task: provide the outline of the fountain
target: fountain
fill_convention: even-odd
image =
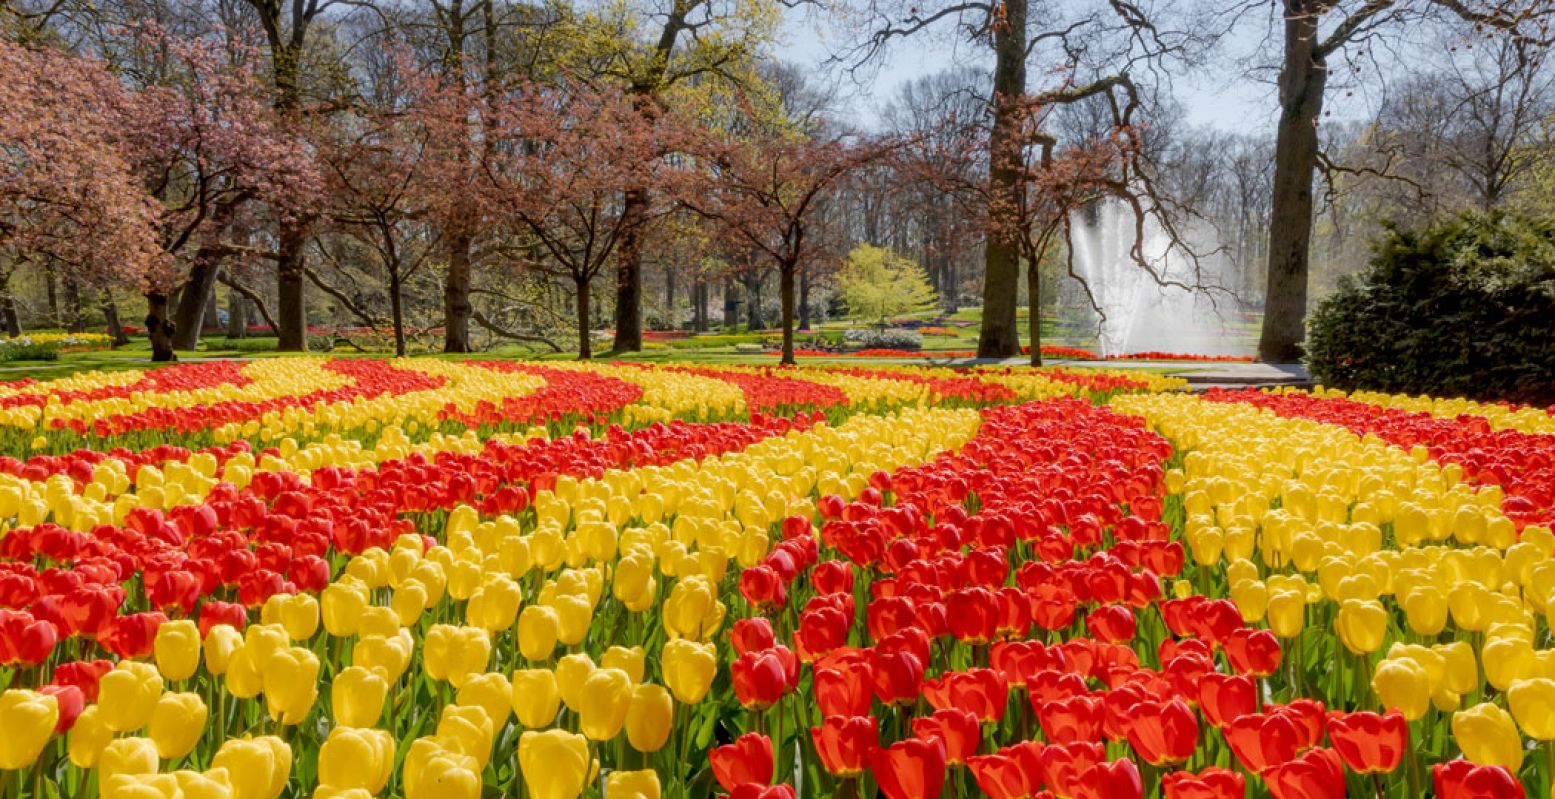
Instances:
[[[1243,307],[1230,292],[1231,260],[1203,243],[1215,241],[1206,225],[1180,231],[1190,246],[1200,253],[1197,275],[1192,257],[1172,245],[1170,237],[1154,217],[1146,219],[1141,244],[1142,256],[1162,279],[1202,287],[1198,290],[1162,285],[1130,255],[1137,234],[1132,209],[1120,200],[1108,199],[1074,215],[1072,242],[1075,271],[1086,280],[1096,304],[1105,315],[1099,330],[1099,343],[1103,356],[1149,351],[1238,356],[1251,354],[1252,340],[1233,326]]]

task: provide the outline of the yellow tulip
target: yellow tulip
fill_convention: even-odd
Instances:
[[[1471,693],[1478,685],[1479,677],[1475,655],[1469,644],[1463,641],[1457,641],[1446,644],[1434,645],[1431,649],[1442,657],[1444,665],[1444,688],[1460,695]]]
[[[1431,694],[1429,676],[1425,668],[1412,660],[1400,658],[1383,660],[1378,665],[1372,679],[1372,685],[1384,707],[1399,710],[1407,720],[1413,721],[1422,718],[1429,708]]]
[[[587,653],[580,652],[564,656],[558,660],[555,670],[555,676],[562,700],[571,709],[578,710],[581,703],[584,683],[597,667]]]
[[[94,704],[86,707],[70,730],[67,751],[72,764],[84,769],[95,766],[104,747],[113,739],[114,733],[107,725],[98,706]]]
[[[292,767],[292,753],[290,747],[277,736],[264,736],[255,738],[230,739],[221,745],[211,763],[212,770],[225,769],[233,786],[233,799],[276,799],[289,781]]]
[[[646,683],[635,685],[625,723],[629,743],[636,750],[647,753],[656,752],[667,743],[673,719],[673,702],[668,691],[660,685]]]
[[[342,726],[367,728],[375,726],[381,718],[387,697],[388,683],[381,674],[362,666],[354,665],[341,671],[331,683],[331,699],[332,713],[335,723]]]
[[[684,577],[676,582],[663,606],[662,619],[665,629],[672,638],[686,638],[699,641],[708,640],[721,626],[726,610],[709,581],[699,575]]]
[[[207,706],[197,693],[165,693],[159,700],[152,713],[147,732],[148,737],[154,742],[159,757],[168,760],[179,759],[191,752],[203,733],[208,714]]]
[[[512,627],[519,613],[522,602],[522,591],[516,583],[505,575],[498,573],[488,573],[483,580],[482,584],[469,599],[466,609],[466,617],[470,625],[489,631],[497,631]]]
[[[224,770],[215,769],[207,772],[198,772],[190,770],[180,770],[172,773],[183,799],[232,799],[234,790],[230,782],[230,778]]]
[[[1516,772],[1521,765],[1524,752],[1521,737],[1511,717],[1506,711],[1491,703],[1486,702],[1453,714],[1451,725],[1452,734],[1467,759],[1479,765],[1502,765]]]
[[[0,694],[0,730],[4,730],[4,735],[0,737],[0,770],[17,770],[34,764],[45,746],[53,737],[59,717],[58,703],[54,696],[27,690],[12,689]]]
[[[1422,587],[1404,595],[1401,603],[1406,615],[1409,627],[1418,635],[1430,637],[1439,634],[1446,624],[1448,613],[1448,603],[1446,598],[1440,591],[1427,587]]]
[[[1506,691],[1514,681],[1534,676],[1535,654],[1531,644],[1527,641],[1520,638],[1497,638],[1486,642],[1481,651],[1486,681],[1500,691]]]
[[[428,600],[428,591],[424,584],[413,578],[409,578],[393,590],[390,604],[400,626],[407,627],[414,625],[425,611]]]
[[[352,662],[377,672],[389,682],[397,681],[407,670],[413,653],[413,640],[407,631],[402,630],[393,635],[364,637],[357,641],[352,650]]]
[[[335,727],[318,750],[318,777],[320,784],[338,788],[359,788],[376,795],[386,785],[394,765],[394,743],[388,732],[381,730],[346,727]]]
[[[115,668],[103,676],[99,682],[99,705],[105,724],[114,731],[121,733],[137,730],[146,725],[163,691],[163,680],[156,668],[150,664],[134,661],[120,661]]]
[[[1292,590],[1280,590],[1270,595],[1268,599],[1266,619],[1272,632],[1277,636],[1283,638],[1292,638],[1299,634],[1304,627],[1306,600],[1305,594]]]
[[[651,607],[656,597],[656,580],[654,574],[655,563],[651,555],[632,554],[622,558],[616,565],[612,587],[613,595],[631,612],[645,612]]]
[[[476,626],[456,627],[448,625],[434,625],[427,633],[423,646],[423,661],[427,674],[434,679],[448,681],[457,689],[472,675],[485,672],[491,657],[491,642],[487,631]]]
[[[482,785],[479,766],[473,757],[441,746],[431,738],[420,738],[413,742],[407,751],[403,768],[403,785],[406,799],[479,799]]]
[[[176,776],[172,774],[156,774],[117,774],[101,779],[99,799],[183,799],[183,795]]]
[[[644,650],[639,646],[630,647],[610,646],[602,656],[600,664],[602,668],[616,668],[626,672],[634,683],[643,682],[646,662]]]
[[[369,605],[367,590],[354,583],[336,582],[325,587],[321,594],[321,607],[323,624],[329,634],[336,637],[343,637],[356,634],[359,628],[362,611]]]
[[[300,647],[291,647],[271,654],[263,669],[264,692],[268,713],[272,719],[286,725],[299,724],[308,716],[317,698],[320,663],[313,651]]]
[[[612,771],[606,777],[606,794],[613,799],[660,799],[661,788],[657,773],[651,769],[636,771]]]
[[[495,727],[500,728],[505,725],[513,709],[513,687],[505,675],[498,673],[487,673],[470,677],[457,691],[456,703],[460,705],[476,705],[484,709]]]
[[[519,616],[517,633],[520,652],[527,660],[538,662],[550,659],[556,647],[560,628],[560,619],[555,609],[547,606],[531,605],[523,609]]]
[[[661,653],[664,678],[676,701],[689,705],[699,704],[705,698],[717,673],[717,658],[715,645],[708,643],[697,643],[682,639],[665,642]]]
[[[518,748],[518,761],[530,796],[534,799],[575,799],[581,794],[591,767],[587,741],[583,736],[560,730],[550,730],[543,732],[528,731],[521,735]]]
[[[605,741],[614,738],[622,729],[632,702],[633,694],[632,681],[627,673],[619,669],[601,668],[592,672],[582,686],[580,704],[575,708],[578,712],[581,731],[592,740]]]
[[[163,677],[169,680],[185,680],[192,676],[200,665],[202,646],[198,628],[193,620],[183,619],[165,622],[158,627],[153,647],[156,664]]]
[[[555,673],[544,669],[516,670],[512,676],[512,708],[520,724],[531,729],[547,728],[554,723],[560,708],[561,698]]]
[[[292,640],[304,641],[312,637],[319,627],[320,615],[318,602],[310,594],[274,594],[266,601],[261,610],[261,623],[266,624],[279,624]]]
[[[138,737],[130,737],[111,740],[101,751],[97,767],[102,781],[106,782],[116,775],[124,774],[128,775],[151,774],[157,773],[159,764],[157,747],[150,739]]]
[[[1255,623],[1263,619],[1266,612],[1269,599],[1267,587],[1262,581],[1254,580],[1245,580],[1231,586],[1230,595],[1237,607],[1245,623]]]
[[[1356,654],[1368,654],[1380,648],[1386,635],[1389,618],[1387,612],[1380,603],[1370,600],[1349,599],[1342,601],[1335,623],[1337,633],[1347,649]]]
[[[479,766],[477,770],[484,769],[490,757],[495,732],[493,724],[482,707],[474,705],[467,706],[449,705],[443,708],[436,730],[436,736],[445,748],[473,757]]]
[[[563,645],[574,646],[581,644],[587,635],[592,618],[593,609],[586,597],[574,595],[561,595],[554,598],[550,605],[556,612],[558,620],[558,639]]]
[[[230,625],[219,624],[211,627],[206,634],[202,647],[206,671],[215,676],[222,676],[226,674],[232,657],[243,645],[243,635]]]
[[[1514,718],[1524,733],[1532,738],[1544,741],[1555,740],[1555,680],[1546,678],[1513,681],[1507,692],[1508,705]]]

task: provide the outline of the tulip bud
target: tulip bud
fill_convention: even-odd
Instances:
[[[203,733],[208,714],[207,707],[197,693],[165,693],[159,700],[152,713],[148,728],[148,737],[154,742],[159,757],[166,760],[180,759],[191,752]]]
[[[673,720],[673,703],[669,693],[664,687],[654,684],[647,683],[635,685],[625,723],[629,743],[636,750],[646,753],[656,752],[666,744]]]
[[[1380,648],[1386,635],[1389,618],[1387,612],[1380,603],[1373,600],[1347,599],[1342,602],[1335,621],[1336,631],[1347,649],[1356,654],[1368,654]]]
[[[44,747],[53,737],[59,718],[59,707],[55,696],[32,691],[12,689],[0,694],[0,727],[5,733],[0,739],[0,771],[21,769],[33,765],[40,755]]]
[[[606,795],[612,799],[660,799],[661,788],[657,773],[652,769],[636,771],[612,771],[606,777]]]
[[[337,674],[331,685],[332,712],[335,723],[341,726],[367,728],[375,726],[382,715],[387,697],[388,684],[382,675],[363,666],[353,665]]]
[[[1407,659],[1389,659],[1379,662],[1373,676],[1372,685],[1384,707],[1400,710],[1407,720],[1413,721],[1422,718],[1428,709],[1431,695],[1428,672],[1415,661]]]
[[[324,626],[329,634],[336,637],[343,637],[356,634],[359,628],[362,611],[369,605],[367,592],[353,583],[335,582],[326,587],[321,594],[321,607]]]
[[[100,680],[98,705],[101,709],[103,720],[110,729],[122,733],[140,729],[149,721],[154,708],[163,691],[163,681],[156,668],[149,664],[135,661],[120,661],[117,666]]]
[[[584,683],[597,667],[587,653],[580,652],[564,656],[558,660],[555,670],[556,681],[560,691],[562,700],[571,710],[578,711],[582,701]]]
[[[499,573],[488,573],[480,586],[470,598],[466,610],[466,617],[470,625],[489,631],[502,630],[513,626],[522,602],[522,593],[517,584],[506,576]]]
[[[137,737],[113,739],[102,750],[99,757],[98,768],[100,779],[105,783],[117,775],[157,774],[159,764],[157,747],[150,739]]]
[[[1486,702],[1455,713],[1452,718],[1451,729],[1454,740],[1458,743],[1467,759],[1479,765],[1503,765],[1515,773],[1521,765],[1524,753],[1521,738],[1511,716],[1504,710],[1494,704]]]
[[[602,657],[600,664],[602,668],[618,668],[627,673],[633,683],[643,683],[646,662],[644,650],[639,646],[630,647],[610,646]]]
[[[234,627],[224,624],[216,624],[206,633],[203,644],[203,651],[206,669],[212,676],[224,676],[228,670],[232,656],[243,644],[242,634]]]
[[[487,673],[469,677],[457,691],[456,704],[466,706],[473,705],[481,707],[485,711],[495,727],[504,726],[513,710],[513,687],[505,675],[498,673]]]
[[[478,627],[455,627],[447,625],[434,625],[428,632],[423,645],[423,660],[427,674],[437,680],[446,680],[456,688],[462,686],[465,680],[475,674],[484,673],[490,660],[491,650],[490,638],[486,630]]]
[[[73,764],[83,769],[95,766],[104,747],[113,739],[114,733],[106,724],[97,705],[90,705],[77,719],[71,730],[68,743],[68,755]]]
[[[1555,740],[1555,681],[1547,678],[1539,678],[1513,681],[1507,693],[1508,703],[1513,716],[1525,734],[1532,738],[1543,741]]]
[[[685,639],[677,639],[666,642],[661,652],[662,666],[665,682],[678,702],[689,705],[699,704],[704,699],[716,675],[718,666],[715,646],[710,643],[699,644]]]
[[[218,750],[211,762],[211,770],[226,769],[233,787],[233,799],[276,799],[291,778],[292,754],[290,747],[277,736],[263,736],[258,738],[228,739]]]
[[[272,719],[287,725],[299,724],[306,718],[317,698],[320,663],[313,651],[300,647],[292,647],[273,653],[263,667],[263,683],[268,713]]]
[[[539,729],[551,726],[555,721],[560,708],[561,698],[555,673],[544,669],[516,670],[512,677],[512,708],[520,724],[531,729]]]
[[[167,680],[185,680],[192,676],[200,665],[202,644],[197,626],[193,620],[183,619],[163,623],[158,627],[153,648],[157,667]]]
[[[527,660],[537,662],[549,660],[554,652],[559,634],[560,620],[556,611],[552,607],[534,605],[523,608],[518,621],[518,640],[520,652]]]
[[[489,760],[494,739],[494,726],[482,707],[449,705],[443,708],[436,730],[437,737],[445,746],[475,759],[478,765],[478,770],[483,769]]]
[[[605,741],[614,738],[620,731],[625,722],[632,700],[632,683],[627,673],[618,669],[601,668],[592,672],[585,681],[581,689],[580,703],[577,707],[581,731],[592,740]]]
[[[386,785],[394,765],[394,742],[386,731],[347,727],[335,727],[318,750],[318,777],[320,784],[338,788],[359,788],[375,796]]]
[[[406,799],[477,799],[481,794],[480,766],[473,757],[441,746],[432,738],[421,738],[412,742],[404,761],[403,782]]]
[[[530,795],[533,799],[575,799],[581,794],[589,774],[591,765],[587,741],[583,736],[560,730],[551,730],[544,732],[527,731],[521,735],[518,750],[519,765]]]
[[[306,641],[315,634],[319,626],[320,614],[318,602],[310,594],[274,594],[266,601],[261,611],[261,623],[266,624],[279,624],[291,639],[297,641]]]

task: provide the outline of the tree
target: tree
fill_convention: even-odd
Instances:
[[[1277,126],[1264,319],[1258,349],[1260,359],[1279,362],[1299,360],[1305,331],[1314,204],[1313,183],[1320,161],[1318,125],[1322,117],[1331,59],[1343,55],[1347,47],[1359,50],[1386,31],[1420,25],[1434,16],[1451,16],[1473,27],[1476,35],[1492,32],[1508,36],[1528,47],[1543,47],[1551,12],[1548,0],[1501,0],[1472,4],[1454,0],[1367,0],[1363,3],[1340,0],[1279,0],[1283,15],[1283,52],[1278,81],[1280,114]]]
[[[778,271],[783,333],[782,364],[795,364],[793,343],[796,303],[796,276],[812,245],[808,236],[816,222],[823,195],[848,173],[889,156],[899,147],[899,143],[859,141],[842,134],[823,139],[763,127],[741,134],[710,128],[694,151],[703,169],[695,172],[680,200],[691,211],[720,223],[733,241],[766,259]]]
[[[505,135],[495,148],[498,154],[489,167],[487,189],[492,207],[521,240],[503,251],[512,261],[571,280],[574,290],[580,360],[591,358],[592,283],[611,262],[627,231],[645,220],[627,215],[621,197],[630,185],[658,185],[666,178],[668,167],[651,154],[668,151],[671,123],[679,117],[659,115],[649,125],[620,90],[594,87],[576,79],[561,79],[548,86],[522,82],[496,100],[494,129]]]
[[[164,290],[173,279],[168,260],[156,237],[162,209],[142,189],[136,174],[132,143],[126,140],[126,116],[139,99],[96,62],[47,49],[29,49],[0,39],[0,142],[0,236],[0,261],[7,265],[5,280],[16,264],[53,264],[68,268],[81,282],[94,287],[127,286],[150,292]]]
[[[1105,95],[1112,100],[1113,121],[1119,128],[1128,124],[1118,108],[1137,103],[1131,73],[1168,55],[1182,55],[1193,45],[1196,34],[1157,25],[1157,20],[1135,3],[1046,3],[1041,0],[945,0],[924,4],[911,0],[865,0],[871,35],[849,53],[854,64],[862,65],[893,41],[946,26],[991,49],[994,63],[985,142],[986,186],[983,192],[985,249],[982,322],[977,355],[992,358],[1013,357],[1020,351],[1016,309],[1021,262],[1030,248],[1023,245],[1021,209],[1027,206],[1032,150],[1054,138],[1041,130],[1042,117],[1031,110],[1082,102]],[[1032,94],[1028,87],[1028,61],[1037,55],[1052,58],[1048,88]],[[1131,92],[1129,101],[1118,99],[1123,90]]]
[[[890,317],[933,310],[937,303],[937,295],[920,266],[888,249],[862,244],[851,250],[836,277],[841,294],[851,317],[868,320],[884,325]]]

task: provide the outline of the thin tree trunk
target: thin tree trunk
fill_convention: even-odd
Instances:
[[[114,347],[123,346],[130,342],[124,331],[117,307],[111,293],[104,291],[102,295],[101,306],[103,312],[108,333]]]
[[[646,220],[650,199],[648,190],[644,186],[626,190],[623,199],[622,214],[623,226],[618,253],[615,317],[615,335],[613,347],[615,352],[636,352],[642,350],[642,274],[641,265],[643,244],[647,233]]]
[[[445,319],[445,332],[444,353],[467,353],[472,351],[469,336],[469,323],[472,311],[470,296],[471,275],[470,252],[472,241],[469,235],[461,233],[450,237],[449,262],[444,289]]]
[[[797,270],[796,264],[790,262],[780,265],[780,298],[782,321],[782,355],[780,363],[786,365],[795,365],[794,343],[796,300],[795,274]]]
[[[178,360],[173,347],[171,335],[172,331],[168,318],[168,299],[165,294],[153,292],[146,295],[148,306],[148,312],[144,321],[152,347],[152,362],[168,362]]]
[[[391,309],[391,315],[394,332],[396,357],[405,357],[407,353],[403,309],[402,283],[398,268],[390,271],[389,289]]]
[[[587,360],[592,358],[590,312],[590,282],[587,278],[575,279],[576,298],[577,327],[579,339],[579,360]]]
[[[735,279],[730,276],[724,278],[723,291],[723,308],[722,323],[724,327],[731,328],[738,324],[738,296],[735,289]]]
[[[84,312],[78,283],[67,273],[63,278],[63,284],[66,314],[65,325],[66,329],[71,332],[81,332],[84,328]]]
[[[747,311],[747,332],[756,332],[763,328],[763,319],[761,305],[761,286],[763,278],[759,271],[751,270],[742,277],[746,293]]]
[[[172,342],[175,349],[184,350],[194,350],[199,340],[207,312],[208,301],[213,298],[219,268],[207,252],[197,253],[190,270],[190,274],[173,312],[173,319],[176,331]]]
[[[1026,276],[1029,308],[1028,317],[1028,335],[1030,343],[1029,364],[1034,367],[1042,366],[1041,345],[1041,290],[1040,281],[1041,253],[1027,262]]]
[[[1309,259],[1313,219],[1312,183],[1318,159],[1318,119],[1321,114],[1327,71],[1317,48],[1317,19],[1299,0],[1286,0],[1284,61],[1280,78],[1281,111],[1277,132],[1264,317],[1258,349],[1259,359],[1270,362],[1294,362],[1301,359],[1308,291]]]
[[[16,338],[21,335],[21,327],[14,297],[10,288],[10,272],[0,273],[0,320],[3,324],[7,337]]]
[[[52,325],[58,327],[62,326],[57,290],[55,269],[51,265],[44,270],[46,293],[50,321]]]
[[[799,277],[799,304],[798,308],[799,318],[799,328],[807,331],[811,329],[810,306],[810,291],[811,287],[810,274],[810,269],[807,267],[800,270]]]
[[[248,301],[235,291],[229,291],[228,300],[228,310],[229,316],[227,328],[227,335],[229,339],[238,339],[247,338],[248,332]]]
[[[1005,15],[996,25],[994,32],[995,67],[994,72],[993,120],[989,141],[990,166],[982,320],[977,352],[981,358],[1005,358],[1019,355],[1016,306],[1019,275],[1019,210],[1023,195],[1020,101],[1025,92],[1026,24],[1027,0],[1006,0],[1002,5]]]
[[[672,330],[679,328],[678,319],[675,312],[676,284],[674,267],[667,265],[665,271],[665,311],[664,328]]]

